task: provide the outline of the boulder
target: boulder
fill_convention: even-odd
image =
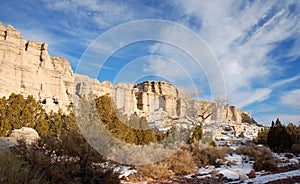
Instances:
[[[256,171],[252,169],[247,175],[250,179],[253,178],[257,177],[256,176]]]
[[[10,137],[14,138],[18,141],[20,140],[24,140],[26,144],[30,144],[29,145],[34,143],[40,138],[37,132],[33,128],[25,127],[21,127],[23,128],[13,130],[10,136]]]
[[[0,137],[0,151],[2,151],[6,150],[10,147],[12,147],[16,145],[17,143],[17,142],[16,138],[12,137]]]

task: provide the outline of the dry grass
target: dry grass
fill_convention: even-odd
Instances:
[[[165,162],[169,165],[169,169],[170,169],[175,173],[178,175],[187,174],[192,173],[197,171],[195,168],[196,166],[194,162],[194,160],[191,153],[189,151],[185,150],[180,150],[177,152],[171,157],[165,160],[164,162]]]
[[[33,170],[27,165],[22,161],[10,153],[8,152],[6,153],[0,153],[0,183],[33,183],[31,184],[47,183],[42,176],[41,173],[36,170]]]
[[[162,179],[170,177],[174,175],[182,175],[192,173],[197,171],[197,169],[195,169],[195,165],[191,153],[187,150],[178,150],[175,154],[168,158],[162,161],[156,163],[144,165],[137,167],[138,172],[130,177],[131,182],[132,181],[148,181],[153,180]]]
[[[169,166],[165,163],[160,162],[158,163],[143,165],[137,168],[137,170],[138,172],[130,177],[130,180],[133,181],[144,181],[155,180],[170,177],[172,176],[172,174],[169,170],[168,167]]]

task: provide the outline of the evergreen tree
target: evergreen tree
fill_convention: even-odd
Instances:
[[[203,130],[200,126],[196,126],[194,129],[192,134],[188,141],[189,145],[190,144],[194,142],[199,141],[202,139],[203,135]]]
[[[265,145],[268,145],[268,139],[269,129],[265,127],[266,128],[262,128],[258,133],[257,138],[257,143]]]
[[[292,144],[292,135],[285,126],[281,124],[280,120],[277,118],[276,122],[275,123],[273,121],[268,134],[268,138],[267,142],[269,147],[273,150],[277,152],[280,152],[285,151],[291,148]]]

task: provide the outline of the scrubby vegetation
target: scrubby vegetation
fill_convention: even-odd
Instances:
[[[230,148],[224,147],[216,147],[208,145],[200,145],[196,143],[191,146],[192,150],[192,152],[195,164],[200,167],[202,166],[211,165],[218,165],[217,160],[220,159],[224,159],[224,158],[231,150]]]
[[[119,165],[108,160],[102,156],[92,147],[86,141],[78,129],[73,107],[71,105],[67,115],[61,111],[46,113],[40,103],[30,96],[24,99],[22,95],[12,94],[7,100],[4,96],[0,101],[0,136],[8,136],[12,130],[25,126],[35,128],[41,137],[37,143],[30,146],[21,141],[18,145],[11,150],[10,154],[0,153],[0,183],[67,183],[71,181],[75,183],[120,183],[118,175],[111,166]],[[270,150],[278,152],[287,151],[300,152],[300,127],[291,124],[285,126],[277,119],[276,123],[272,122],[270,129],[264,127],[258,134],[257,143],[262,144],[269,147],[252,144],[241,146],[235,150],[225,147],[218,147],[212,139],[205,144],[201,143],[203,136],[203,130],[199,124],[195,127],[183,147],[177,149],[175,154],[155,163],[137,166],[131,166],[137,168],[137,172],[129,177],[133,181],[153,180],[176,176],[184,175],[196,172],[196,168],[204,167],[208,165],[218,166],[224,164],[226,155],[234,153],[244,155],[254,162],[253,168],[257,171],[263,170],[270,171],[277,171],[277,162]],[[122,148],[123,153],[127,154],[125,159],[134,159],[138,157],[150,160],[164,153],[150,150],[155,149],[165,150],[167,145],[177,139],[181,132],[173,128],[165,134],[150,128],[145,118],[133,113],[130,117],[115,109],[112,99],[108,96],[101,97],[95,97],[96,112],[105,127],[112,135],[125,143],[129,143],[127,147]],[[130,147],[138,144],[138,148],[147,149],[145,153],[140,153]],[[113,153],[110,158],[119,157],[118,153]],[[155,146],[143,147],[161,142]]]
[[[22,142],[21,142],[11,151],[32,171],[38,171],[45,181],[51,183],[67,183],[71,181],[74,183],[120,183],[118,176],[119,175],[112,170],[114,169],[102,164],[108,162],[108,161],[91,147],[79,133],[72,131],[62,133],[58,139],[58,137],[50,136],[42,137],[36,144],[29,146]]]
[[[12,130],[25,126],[33,128],[37,130],[41,138],[36,144],[31,145],[27,145],[22,141],[9,152],[11,153],[1,154],[1,183],[68,183],[72,180],[72,183],[120,183],[118,176],[109,166],[108,161],[89,145],[79,132],[72,109],[71,108],[69,114],[65,114],[60,111],[56,112],[51,112],[47,114],[40,104],[31,95],[24,99],[22,95],[12,94],[9,99],[3,98],[0,101],[0,118],[1,136],[8,136]],[[6,174],[8,172],[11,174]]]
[[[6,152],[2,152],[1,154],[0,152],[0,183],[30,183],[34,184],[47,183],[46,179],[43,176],[39,170],[33,169],[23,160],[10,153]]]
[[[147,180],[160,179],[173,176],[174,175],[182,175],[191,173],[196,172],[195,165],[193,159],[193,158],[190,152],[186,150],[178,150],[175,154],[168,158],[162,161],[156,163],[143,165],[137,167],[137,173],[131,176],[131,179],[135,181],[143,181]]]
[[[209,160],[213,165],[216,165],[216,159],[223,159],[226,155],[227,149],[221,148],[216,148],[209,146],[202,145],[204,149],[200,151],[198,142],[193,145],[186,145],[181,149],[177,151],[174,155],[159,162],[151,164],[144,165],[137,167],[137,173],[131,176],[133,180],[138,181],[143,181],[147,180],[160,179],[177,175],[184,175],[197,172],[197,166],[206,166],[203,164],[209,164]],[[208,151],[204,155],[201,151],[205,150],[207,147]],[[216,152],[209,152],[214,151]]]
[[[241,146],[234,151],[238,154],[245,155],[246,155],[251,159],[249,160],[254,160],[254,166],[253,168],[257,171],[265,170],[268,171],[275,171],[277,168],[277,160],[273,157],[270,149],[266,147],[261,145],[259,146],[252,144],[245,146]]]

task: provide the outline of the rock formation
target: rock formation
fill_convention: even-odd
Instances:
[[[26,42],[24,38],[20,36],[20,32],[16,30],[11,26],[5,26],[0,22],[0,96],[9,96],[12,92],[22,94],[25,96],[32,95],[43,103],[46,109],[48,108],[52,110],[58,110],[58,108],[63,108],[71,102],[73,91],[73,85],[74,75],[69,63],[65,58],[59,57],[50,57],[48,53],[48,47],[46,43],[41,44],[34,41],[30,41]]]
[[[127,114],[136,113],[147,116],[162,109],[167,116],[185,117],[191,115],[202,117],[209,115],[205,121],[209,122],[213,120],[217,120],[223,122],[246,122],[253,123],[254,121],[249,113],[239,110],[233,106],[218,106],[212,102],[195,101],[191,99],[186,100],[182,87],[175,89],[173,85],[166,82],[148,81],[138,84],[134,84],[120,83],[114,86],[109,81],[99,82],[99,81],[80,74],[74,74],[67,60],[61,57],[50,57],[48,53],[48,47],[46,43],[41,44],[34,41],[30,41],[26,42],[24,38],[20,36],[20,32],[15,29],[11,26],[4,26],[0,21],[0,96],[4,96],[8,97],[12,92],[22,94],[25,96],[32,95],[43,104],[47,111],[53,110],[56,111],[60,108],[65,111],[68,105],[72,103],[75,96],[81,98],[90,94],[100,96],[108,94],[113,98],[117,109],[121,109]]]

